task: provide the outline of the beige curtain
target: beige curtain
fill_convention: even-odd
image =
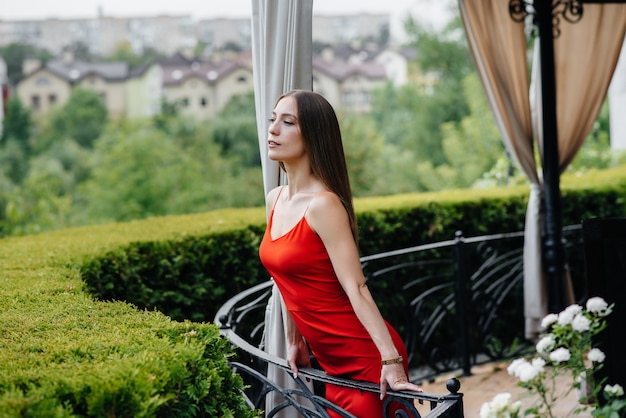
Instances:
[[[533,133],[529,93],[530,85],[526,52],[526,39],[524,25],[513,21],[509,15],[506,0],[458,0],[470,48],[489,103],[507,149],[528,177],[531,185],[525,224],[524,259],[524,293],[526,325],[526,336],[532,338],[546,312],[547,302],[547,294],[541,260],[541,220],[540,207],[543,189],[534,158]]]
[[[562,21],[560,25],[561,33],[554,43],[555,56],[559,160],[561,172],[565,170],[573,159],[591,130],[606,96],[620,53],[626,30],[626,4],[584,4],[584,15],[578,23],[572,24]]]
[[[526,338],[535,339],[540,331],[540,322],[547,312],[547,296],[541,256],[541,242],[542,220],[540,208],[542,197],[543,185],[535,163],[533,145],[535,139],[541,146],[541,92],[538,48],[534,52],[532,79],[529,83],[524,25],[513,21],[508,12],[508,0],[459,0],[459,6],[470,48],[487,97],[506,147],[526,174],[531,184],[525,224],[524,263],[524,288],[526,327]],[[555,57],[559,143],[559,153],[562,171],[569,164],[584,141],[599,110],[606,93],[624,35],[624,19],[625,5],[586,5],[582,22],[572,24],[562,20],[560,24],[561,34],[555,45]]]

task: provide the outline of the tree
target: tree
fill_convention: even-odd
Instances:
[[[88,62],[92,61],[94,57],[89,48],[89,45],[83,41],[79,40],[77,41],[73,41],[70,45],[65,48],[72,53],[74,59],[80,61]]]
[[[453,21],[439,33],[427,31],[412,19],[406,21],[406,29],[411,43],[418,52],[416,60],[418,76],[412,77],[416,82],[397,88],[390,83],[373,95],[371,114],[376,122],[376,127],[388,143],[412,152],[418,162],[431,162],[435,167],[446,161],[442,144],[442,132],[440,127],[443,123],[460,121],[469,111],[466,98],[463,92],[462,80],[466,75],[475,72],[459,20]]]
[[[222,155],[228,158],[238,158],[244,166],[249,167],[260,166],[260,156],[255,111],[254,93],[234,96],[225,106],[216,120],[213,125],[213,140],[222,147]]]
[[[394,145],[386,143],[375,127],[372,119],[364,115],[352,114],[341,114],[340,119],[344,148],[353,194],[358,197],[388,195],[399,193],[414,191],[419,184],[416,178],[415,161],[414,157],[410,151],[400,150]]]
[[[26,43],[12,43],[0,48],[0,56],[2,56],[7,65],[7,75],[12,84],[15,85],[23,78],[23,63],[28,58],[33,58],[38,59],[43,63],[50,59],[52,56],[47,50],[38,48]]]
[[[129,66],[132,69],[154,62],[161,58],[162,54],[158,53],[155,49],[147,47],[139,54],[134,51],[130,41],[122,41],[116,45],[115,49],[112,54],[111,54],[103,59],[107,61],[119,61],[126,62]]]
[[[467,188],[472,186],[483,174],[491,169],[505,153],[500,134],[483,94],[481,85],[476,74],[472,74],[465,77],[463,84],[463,92],[469,103],[470,113],[458,123],[452,122],[444,123],[441,128],[443,135],[443,147],[447,163],[436,166],[430,162],[425,162],[418,165],[418,171],[422,184],[429,190],[437,190],[453,188]]]
[[[20,186],[14,188],[3,197],[6,202],[1,230],[4,235],[19,235],[36,233],[49,230],[67,227],[67,219],[69,214],[71,198],[68,194],[68,175],[57,160],[38,157],[31,161],[28,174]]]
[[[22,148],[25,153],[28,153],[30,147],[29,145],[29,141],[31,137],[31,124],[30,111],[22,105],[21,101],[15,96],[10,98],[6,104],[6,115],[2,122],[2,135],[0,138],[0,145],[5,143],[10,139],[15,140]]]
[[[162,98],[160,105],[160,112],[152,117],[152,122],[154,127],[166,133],[170,132],[173,124],[180,119],[180,103],[167,101],[166,98]]]
[[[14,184],[19,185],[27,175],[28,171],[29,161],[23,146],[19,142],[12,138],[11,138],[4,142],[2,147],[0,149],[0,174],[2,174]]]
[[[372,109],[370,113],[376,124],[376,128],[387,144],[392,145],[403,151],[411,153],[418,162],[430,161],[434,164],[442,164],[445,160],[441,142],[441,132],[439,128],[441,124],[449,119],[446,106],[441,103],[445,98],[438,96],[424,94],[419,86],[410,83],[400,87],[394,87],[391,83],[387,83],[385,87],[374,92],[372,99]]]
[[[176,139],[146,124],[120,125],[110,129],[94,143],[93,165],[89,179],[79,186],[75,203],[75,223],[86,223],[113,221],[126,221],[154,216],[200,212],[218,208],[260,204],[263,200],[262,177],[259,168],[254,174],[259,177],[256,184],[250,180],[250,171],[241,169],[234,162],[221,158],[218,147],[204,137],[198,138],[184,150]]]
[[[58,137],[63,137],[68,136],[84,147],[90,148],[94,140],[100,136],[105,126],[108,116],[107,110],[98,93],[80,87],[73,90],[67,102],[53,114],[51,124],[53,136]]]
[[[412,44],[416,47],[418,54],[416,59],[423,72],[435,72],[443,83],[454,82],[460,83],[466,75],[474,71],[473,62],[464,33],[461,19],[458,15],[447,24],[442,31],[438,32],[426,30],[424,26],[420,24],[411,17],[405,23],[405,28]]]
[[[590,133],[574,159],[567,169],[568,171],[579,172],[583,172],[593,168],[600,169],[612,167],[626,163],[626,151],[613,150],[611,147],[610,134],[610,117],[608,103],[608,99],[606,99]]]

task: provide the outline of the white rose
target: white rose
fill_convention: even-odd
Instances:
[[[500,393],[495,395],[492,401],[492,406],[496,406],[494,407],[499,408],[506,407],[509,403],[511,398],[511,394],[507,392],[503,392],[505,393]]]
[[[495,418],[495,414],[492,412],[490,404],[488,402],[484,402],[486,403],[483,403],[480,409],[480,418]]]
[[[573,320],[574,316],[582,311],[582,306],[575,304],[569,306],[564,310],[560,313],[559,313],[557,322],[561,325],[566,325],[571,324],[572,320]]]
[[[540,371],[539,369],[535,367],[531,364],[527,362],[527,363],[521,366],[519,370],[519,376],[518,376],[521,382],[527,382],[532,380],[539,375]]]
[[[546,329],[551,325],[557,322],[558,318],[557,314],[552,313],[547,315],[542,319],[541,326],[544,329]]]
[[[551,350],[554,347],[555,343],[554,336],[551,334],[545,336],[537,343],[536,348],[537,352],[541,354],[544,354]]]
[[[561,347],[551,352],[549,356],[552,361],[556,363],[565,362],[566,362],[571,358],[571,354],[569,350],[563,347]]]
[[[612,386],[607,384],[604,388],[604,391],[608,393],[610,395],[617,397],[622,397],[624,394],[624,390],[622,386],[618,384],[616,384]]]
[[[519,377],[519,370],[521,366],[529,362],[522,358],[519,358],[513,361],[512,361],[510,365],[508,366],[507,371],[509,375]]]
[[[544,371],[544,367],[546,363],[544,359],[542,358],[537,357],[532,360],[532,366],[540,373]]]
[[[593,297],[587,300],[586,307],[589,312],[601,312],[607,309],[608,308],[608,304],[607,303],[603,298],[599,297]]]
[[[580,332],[584,332],[589,330],[591,322],[584,314],[580,313],[576,315],[572,321],[572,327],[575,331]]]
[[[587,356],[590,361],[598,363],[602,363],[605,359],[605,355],[601,350],[597,348],[592,348],[589,352]]]

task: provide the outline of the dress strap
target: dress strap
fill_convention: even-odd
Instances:
[[[285,187],[285,185],[282,185],[274,202],[272,207],[272,211],[274,210],[277,203],[279,199],[280,195]]]

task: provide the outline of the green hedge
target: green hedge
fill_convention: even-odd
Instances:
[[[266,221],[264,208],[217,210],[203,214],[157,218],[133,222],[69,229],[31,236],[0,239],[0,417],[207,416],[251,416],[239,394],[242,379],[232,375],[226,364],[231,349],[210,322],[219,306],[237,292],[267,278],[256,254]],[[355,201],[361,232],[362,255],[451,238],[458,229],[467,236],[523,229],[529,187],[487,190],[469,190],[363,199]],[[574,177],[564,176],[562,184],[564,225],[578,223],[584,218],[626,215],[626,167]]]
[[[200,236],[191,236],[181,239],[133,243],[108,252],[104,256],[91,259],[82,266],[82,276],[86,283],[88,291],[105,300],[128,300],[137,305],[150,308],[155,307],[177,320],[189,319],[199,321],[208,321],[214,318],[218,303],[262,281],[267,280],[267,275],[261,267],[257,254],[263,231],[261,225]]]
[[[159,312],[138,309],[125,302],[101,302],[86,293],[80,275],[81,265],[95,254],[114,249],[140,238],[151,241],[199,230],[211,230],[219,227],[226,212],[217,212],[201,216],[178,217],[64,230],[44,234],[0,240],[0,417],[253,417],[259,414],[249,410],[241,394],[243,382],[226,364],[233,350],[213,323],[176,322]],[[233,221],[229,226],[234,227],[243,221]]]
[[[259,214],[246,225],[231,229],[151,242],[134,242],[96,256],[82,265],[81,274],[91,293],[105,300],[125,300],[146,308],[156,308],[178,320],[186,319],[211,321],[219,307],[229,298],[241,291],[269,278],[258,259],[258,248],[265,226],[264,211],[259,207]],[[432,242],[453,239],[456,231],[462,231],[465,236],[471,236],[523,230],[529,191],[528,186],[486,190],[459,190],[435,193],[402,195],[356,200],[360,237],[361,254],[365,255]],[[578,224],[583,218],[619,216],[626,216],[626,166],[618,169],[589,173],[581,177],[563,176],[563,225]],[[231,219],[240,218],[239,211],[232,211]]]

